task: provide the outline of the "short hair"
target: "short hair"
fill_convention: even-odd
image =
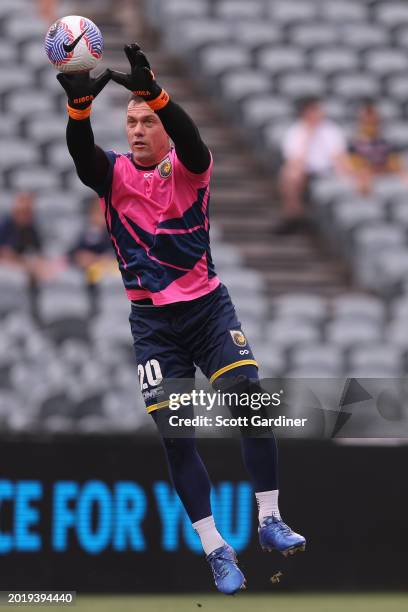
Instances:
[[[321,103],[321,99],[317,96],[307,96],[309,97],[304,97],[299,99],[296,104],[296,108],[298,116],[299,115],[301,115],[307,110],[311,107]]]
[[[144,98],[134,93],[131,93],[128,100],[128,105],[132,102],[138,104],[145,102]]]

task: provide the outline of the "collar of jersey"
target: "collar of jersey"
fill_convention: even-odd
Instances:
[[[156,169],[169,155],[171,151],[171,149],[161,161],[154,165],[148,166],[144,166],[136,163],[134,160],[133,154],[131,154],[130,158],[133,164],[138,170],[149,171]]]
[[[146,171],[151,171],[157,168],[157,164],[149,166],[144,166],[136,163],[133,158],[133,156],[132,154],[131,160],[136,169]]]

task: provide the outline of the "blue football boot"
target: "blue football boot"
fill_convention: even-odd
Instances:
[[[269,552],[275,549],[282,553],[286,557],[294,554],[298,551],[304,551],[306,546],[306,541],[304,537],[296,533],[280,519],[273,516],[268,516],[263,521],[261,525],[258,529],[260,544],[263,550]]]
[[[222,593],[232,595],[241,589],[245,589],[245,578],[241,571],[238,567],[236,554],[232,547],[226,544],[216,549],[209,554],[206,558],[210,565],[212,570],[216,587]]]

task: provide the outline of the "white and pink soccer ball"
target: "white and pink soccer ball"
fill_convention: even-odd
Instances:
[[[57,20],[49,29],[45,38],[45,49],[49,60],[54,67],[61,72],[67,73],[91,71],[97,65],[102,58],[103,52],[103,37],[98,27],[89,19],[81,16],[71,15]]]

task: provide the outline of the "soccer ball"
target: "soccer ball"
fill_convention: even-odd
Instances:
[[[45,50],[49,60],[54,67],[61,72],[69,73],[76,72],[83,72],[92,70],[102,58],[103,52],[103,38],[99,28],[89,19],[84,17],[73,15],[75,16],[67,16],[57,20],[49,29],[45,38]]]

